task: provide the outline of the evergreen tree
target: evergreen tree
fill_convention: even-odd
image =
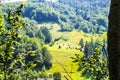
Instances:
[[[32,51],[34,51],[38,49],[38,46],[36,42],[33,42],[32,47]]]
[[[84,42],[82,38],[79,42],[80,47],[81,46],[80,50],[82,51],[83,46],[84,48]]]
[[[85,44],[84,51],[85,57],[87,58],[89,54],[89,50],[88,52],[89,48],[89,45],[87,41]]]
[[[49,53],[49,52],[46,47],[43,47],[42,49],[42,53],[41,51],[43,58],[43,65],[47,68],[45,69],[50,69],[50,67],[52,67],[51,59],[52,57]]]
[[[52,38],[50,32],[47,27],[42,27],[41,29],[43,34],[45,37],[45,43],[47,44],[51,42]]]
[[[79,70],[82,70],[82,75],[86,76],[87,78],[90,77],[91,79],[92,80],[107,80],[108,78],[108,74],[109,74],[107,66],[107,59],[103,59],[101,55],[101,49],[99,48],[95,48],[93,53],[90,55],[88,55],[90,56],[86,58],[84,54],[81,58],[81,55],[79,54],[75,54],[75,57],[70,57],[72,58],[74,63],[78,63],[79,65]]]
[[[85,43],[84,52],[86,58],[90,56],[89,55],[93,54],[95,45],[94,44],[92,39],[90,42],[87,42]]]
[[[45,41],[45,37],[44,34],[43,34],[41,29],[39,29],[36,35],[36,36],[44,41]]]

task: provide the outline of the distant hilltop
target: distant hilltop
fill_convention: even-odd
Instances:
[[[58,0],[0,0],[0,3],[7,3],[12,2],[25,1],[35,1],[35,2],[37,1],[40,2],[38,1],[42,2],[40,1],[45,2],[45,1],[48,2],[58,2]]]

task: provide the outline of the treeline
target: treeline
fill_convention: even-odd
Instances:
[[[109,10],[109,5],[110,1],[106,0],[104,2],[100,0],[99,1],[89,0],[81,1],[83,0],[76,0],[78,1],[70,0],[72,1],[66,0],[59,0],[59,2],[58,3],[40,2],[28,2],[25,7],[23,11],[23,17],[25,18],[29,18],[30,20],[34,20],[40,24],[40,23],[49,22],[53,22],[57,23],[61,26],[61,30],[59,31],[72,31],[73,29],[77,29],[79,31],[81,30],[87,33],[102,33],[106,31],[107,31],[107,26],[108,28],[107,22],[108,22],[107,18]],[[5,7],[9,7],[11,5],[7,6],[9,5],[3,7],[5,12]]]
[[[48,28],[46,27],[48,26],[43,26],[39,28],[38,26],[37,28],[37,24],[39,23],[35,22],[37,21],[31,20],[28,18],[25,19],[25,20],[28,24],[29,27],[25,27],[21,30],[22,34],[29,36],[31,38],[37,38],[41,39],[44,43],[48,44],[52,41],[52,37]]]
[[[101,1],[92,1],[84,0],[86,1],[78,0],[77,1],[71,0],[72,1],[64,0],[66,1],[59,0],[60,3],[50,3],[46,2],[32,3],[27,3],[29,4],[25,7],[25,11],[23,13],[24,17],[30,17],[28,18],[36,20],[38,22],[44,22],[48,21],[50,22],[54,22],[58,23],[61,27],[61,31],[72,31],[74,29],[78,29],[78,31],[83,30],[85,32],[101,33],[105,31],[107,31],[107,26],[108,28],[107,22],[108,22],[107,18],[109,9],[109,2],[111,1],[104,1],[104,2],[100,0]],[[27,13],[29,14],[26,14]]]
[[[69,0],[71,1],[67,0],[59,0],[60,3],[71,6],[72,8],[73,6],[75,13],[74,11],[75,15],[76,13],[77,19],[76,23],[74,27],[75,28],[79,30],[84,30],[82,31],[86,32],[101,33],[107,30],[108,26],[107,24],[108,22],[107,18],[108,16],[109,8],[110,4],[110,0],[103,0],[105,1],[99,0]]]

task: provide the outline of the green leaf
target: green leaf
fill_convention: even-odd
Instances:
[[[22,35],[18,35],[18,38],[22,38]]]
[[[35,53],[31,53],[30,56],[35,56],[36,54]]]

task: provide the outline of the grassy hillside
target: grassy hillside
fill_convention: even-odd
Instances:
[[[42,72],[46,71],[48,74],[52,74],[55,72],[61,72],[62,74],[62,80],[66,80],[65,77],[66,77],[70,80],[71,80],[66,73],[67,72],[73,79],[74,80],[90,80],[88,77],[87,79],[83,76],[81,76],[82,72],[83,71],[78,71],[78,69],[81,65],[76,64],[78,63],[73,63],[71,58],[69,57],[74,57],[76,53],[77,54],[80,54],[81,58],[85,53],[85,56],[94,53],[94,49],[96,48],[96,44],[93,43],[95,42],[99,42],[103,43],[102,49],[104,45],[104,47],[107,48],[106,41],[102,39],[107,39],[106,33],[107,33],[108,24],[108,19],[107,19],[109,8],[109,4],[108,0],[102,1],[103,0],[97,1],[91,0],[75,0],[77,1],[71,0],[59,0],[59,2],[57,3],[41,2],[27,2],[23,10],[22,11],[22,17],[24,17],[27,24],[25,27],[18,32],[19,34],[24,35],[20,42],[26,45],[19,44],[21,45],[17,45],[15,46],[19,49],[15,49],[17,54],[22,52],[20,51],[26,52],[24,51],[28,52],[35,51],[36,54],[37,52],[39,56],[35,56],[40,59],[39,60],[41,66],[37,67],[40,69],[36,74],[37,74],[39,75],[36,77],[41,77],[41,75],[45,75],[40,72]],[[6,31],[9,30],[9,26],[7,22],[7,15],[9,18],[8,12],[8,8],[16,9],[16,7],[22,3],[18,3],[14,4],[3,4],[0,11],[3,11],[6,17],[5,18],[5,25]],[[84,40],[82,42],[83,47],[81,48],[80,40]],[[101,48],[101,56],[105,51],[103,53]],[[1,37],[1,42],[2,40],[2,35]],[[51,55],[48,55],[49,53],[50,52]],[[4,38],[4,34],[2,34],[3,36]],[[33,59],[32,57],[30,60]],[[41,73],[42,74],[39,74],[37,73]],[[49,51],[47,51],[48,48]],[[51,60],[51,58],[52,59],[52,63]],[[52,58],[51,57],[52,54]]]
[[[78,44],[81,38],[82,39],[84,40],[84,44],[87,40],[89,42],[92,38],[95,42],[97,40],[101,41],[105,38],[107,38],[106,36],[106,32],[102,34],[91,34],[85,33],[81,31],[78,32],[77,30],[73,30],[72,32],[60,32],[59,29],[60,31],[60,26],[58,24],[54,23],[42,23],[44,24],[39,24],[38,27],[40,28],[42,26],[47,26],[49,29],[52,35],[53,38],[53,42],[54,40],[59,38],[59,40],[55,42],[53,46],[45,45],[49,48],[48,49],[50,52],[53,58],[52,62],[53,60],[53,63],[52,68],[48,71],[47,71],[48,73],[61,72],[62,74],[62,80],[66,80],[64,76],[67,76],[68,77],[61,65],[60,66],[59,62],[63,65],[66,70],[70,75],[73,79],[74,80],[88,80],[90,79],[85,79],[82,75],[81,77],[81,72],[83,71],[77,71],[78,67],[78,65],[72,62],[72,59],[70,57],[74,56],[74,54],[81,54],[82,57],[83,54],[84,53],[79,50],[80,46]],[[62,47],[59,47],[60,46]]]

